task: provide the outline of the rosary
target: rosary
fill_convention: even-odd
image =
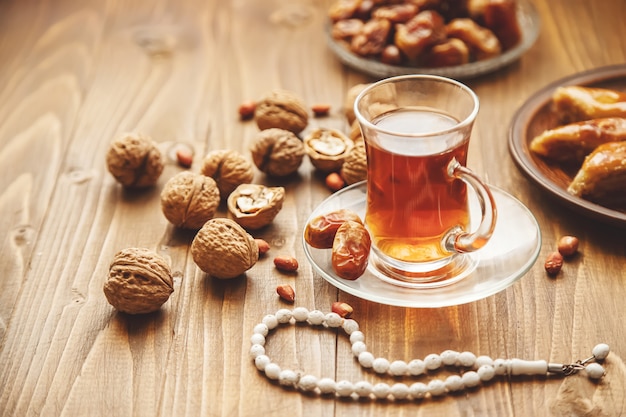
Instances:
[[[571,364],[549,363],[545,360],[493,359],[487,356],[477,356],[471,352],[461,352],[447,350],[439,354],[433,353],[428,355],[423,359],[414,359],[408,362],[397,360],[391,362],[383,357],[376,357],[367,349],[364,336],[355,320],[343,318],[335,312],[325,313],[319,310],[309,310],[303,307],[297,307],[292,310],[280,309],[274,314],[267,315],[254,328],[251,338],[250,356],[258,370],[264,373],[268,379],[277,381],[282,386],[319,394],[340,397],[355,397],[383,400],[401,400],[410,399],[417,400],[430,397],[436,397],[468,388],[476,388],[482,383],[502,375],[546,375],[553,374],[567,376],[583,371],[591,380],[600,380],[605,374],[605,370],[600,364],[609,354],[609,345],[602,343],[595,346],[590,357]],[[392,385],[384,383],[373,384],[367,381],[336,381],[331,378],[322,378],[288,369],[283,369],[265,354],[265,342],[270,332],[282,325],[293,324],[307,324],[315,328],[341,328],[350,339],[352,352],[362,367],[371,369],[378,374],[387,374],[394,377],[407,376],[418,376],[433,372],[442,367],[455,367],[461,369],[462,374],[448,376],[445,380],[433,379],[427,383],[417,382],[410,385],[398,382]]]

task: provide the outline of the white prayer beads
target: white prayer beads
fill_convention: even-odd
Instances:
[[[400,360],[390,361],[383,357],[376,357],[368,351],[364,336],[355,320],[343,318],[335,313],[324,313],[318,310],[309,310],[303,307],[298,307],[293,310],[281,309],[274,314],[268,314],[253,329],[249,354],[257,369],[265,374],[268,379],[278,381],[279,385],[298,389],[304,392],[316,392],[321,395],[388,400],[419,400],[424,398],[442,396],[449,393],[477,387],[481,384],[501,375],[544,375],[553,373],[567,376],[583,370],[590,379],[599,380],[606,374],[605,369],[598,363],[606,359],[610,351],[609,346],[603,343],[595,346],[592,351],[592,357],[567,365],[551,363],[541,360],[530,361],[519,359],[492,359],[488,356],[477,356],[471,352],[459,352],[452,350],[429,354],[423,359],[414,359],[407,362]],[[457,367],[462,371],[459,375],[450,375],[445,380],[433,379],[427,383],[417,382],[410,385],[400,382],[391,385],[384,383],[373,384],[367,381],[350,382],[346,380],[336,381],[331,378],[318,378],[313,375],[305,375],[289,369],[283,369],[266,355],[266,339],[270,333],[283,324],[305,323],[317,328],[340,328],[349,336],[352,353],[360,365],[379,374],[387,374],[395,378],[404,377],[418,377],[434,373],[441,368]]]

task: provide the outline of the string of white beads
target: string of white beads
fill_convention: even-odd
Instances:
[[[414,359],[408,362],[397,360],[391,362],[386,358],[374,356],[367,348],[364,335],[355,320],[345,319],[333,312],[329,313],[298,307],[292,310],[280,309],[274,314],[266,315],[253,329],[249,354],[257,369],[265,374],[268,379],[277,381],[282,386],[295,388],[305,392],[316,392],[322,395],[331,395],[339,397],[346,397],[395,400],[419,400],[429,397],[436,397],[470,388],[478,387],[482,383],[487,382],[499,375],[544,375],[554,371],[566,376],[584,368],[588,378],[598,380],[606,374],[604,368],[598,363],[586,363],[593,361],[602,361],[609,355],[609,346],[605,344],[595,345],[591,358],[571,365],[549,364],[545,361],[527,361],[519,359],[493,359],[487,356],[477,356],[471,352],[444,351],[439,354],[433,353],[428,355],[423,359]],[[266,355],[265,343],[270,331],[277,329],[280,324],[306,323],[314,327],[329,328],[340,328],[349,336],[352,353],[360,365],[379,374],[387,374],[394,377],[415,377],[435,372],[443,367],[455,367],[461,369],[461,375],[449,375],[445,380],[433,379],[426,384],[422,382],[416,382],[410,385],[398,382],[391,385],[384,383],[373,384],[367,381],[350,382],[345,380],[337,381],[327,377],[321,378],[287,369],[283,369]]]

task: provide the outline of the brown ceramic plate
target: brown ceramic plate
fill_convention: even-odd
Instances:
[[[568,206],[578,212],[615,225],[626,227],[626,208],[618,210],[605,207],[574,196],[567,192],[567,188],[577,171],[578,167],[569,167],[549,162],[534,154],[529,149],[529,144],[534,137],[543,131],[559,125],[558,119],[552,108],[551,98],[554,91],[558,86],[581,85],[626,91],[626,65],[616,65],[596,69],[572,75],[552,83],[548,85],[529,98],[516,113],[511,124],[509,134],[509,150],[517,166],[530,180]]]

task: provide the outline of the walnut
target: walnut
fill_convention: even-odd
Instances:
[[[367,179],[367,166],[365,146],[363,141],[359,141],[354,146],[346,158],[341,169],[341,175],[348,185]]]
[[[106,155],[106,161],[108,169],[115,179],[125,187],[130,188],[140,188],[149,187],[155,185],[159,178],[164,168],[164,164],[162,155],[155,142],[147,136],[136,133],[123,133],[114,139],[111,144]]]
[[[255,265],[259,256],[259,251],[256,241],[239,225],[234,220],[223,218],[215,218],[206,222],[196,235],[192,242],[191,249],[193,260],[201,270],[216,278],[227,279],[237,277]]]
[[[161,205],[162,211],[166,218],[173,224],[178,227],[186,229],[199,229],[208,220],[214,217],[216,211],[220,201],[220,194],[215,181],[210,177],[187,171],[183,171],[171,178],[165,185],[161,193]]]
[[[271,176],[282,177],[287,176],[297,171],[301,164],[305,154],[305,149],[301,140],[293,133],[287,130],[276,128],[270,128],[259,132],[252,145],[251,150],[253,162],[259,170]]]
[[[354,144],[353,141],[344,134],[336,129],[318,128],[309,134],[304,141],[305,149],[314,167],[324,172],[329,172],[338,171],[341,167],[346,156],[347,156]]]
[[[138,314],[149,313],[157,310],[166,302],[173,291],[173,281],[170,268],[167,261],[160,255],[148,249],[142,248],[127,248],[117,253],[110,265],[108,278],[104,285],[103,290],[108,302],[119,311],[131,314]]]
[[[354,112],[354,107],[355,101],[358,95],[367,87],[372,84],[357,84],[349,89],[344,100],[344,112],[349,124],[352,124],[356,119]]]
[[[242,184],[235,189],[230,195],[227,202],[229,215],[240,225],[246,229],[250,229],[254,230],[259,229],[271,223],[281,209],[283,204],[285,192],[284,187],[266,187],[262,185],[250,184]]]
[[[200,171],[202,174],[213,178],[216,182],[222,199],[226,199],[231,192],[238,186],[245,183],[250,183],[254,176],[253,165],[235,150],[216,150],[208,153],[204,160]]]
[[[284,90],[275,90],[268,94],[258,102],[255,114],[256,123],[259,129],[263,130],[271,128],[279,128],[287,130],[297,134],[304,130],[308,123],[308,110],[304,103],[294,93]]]

